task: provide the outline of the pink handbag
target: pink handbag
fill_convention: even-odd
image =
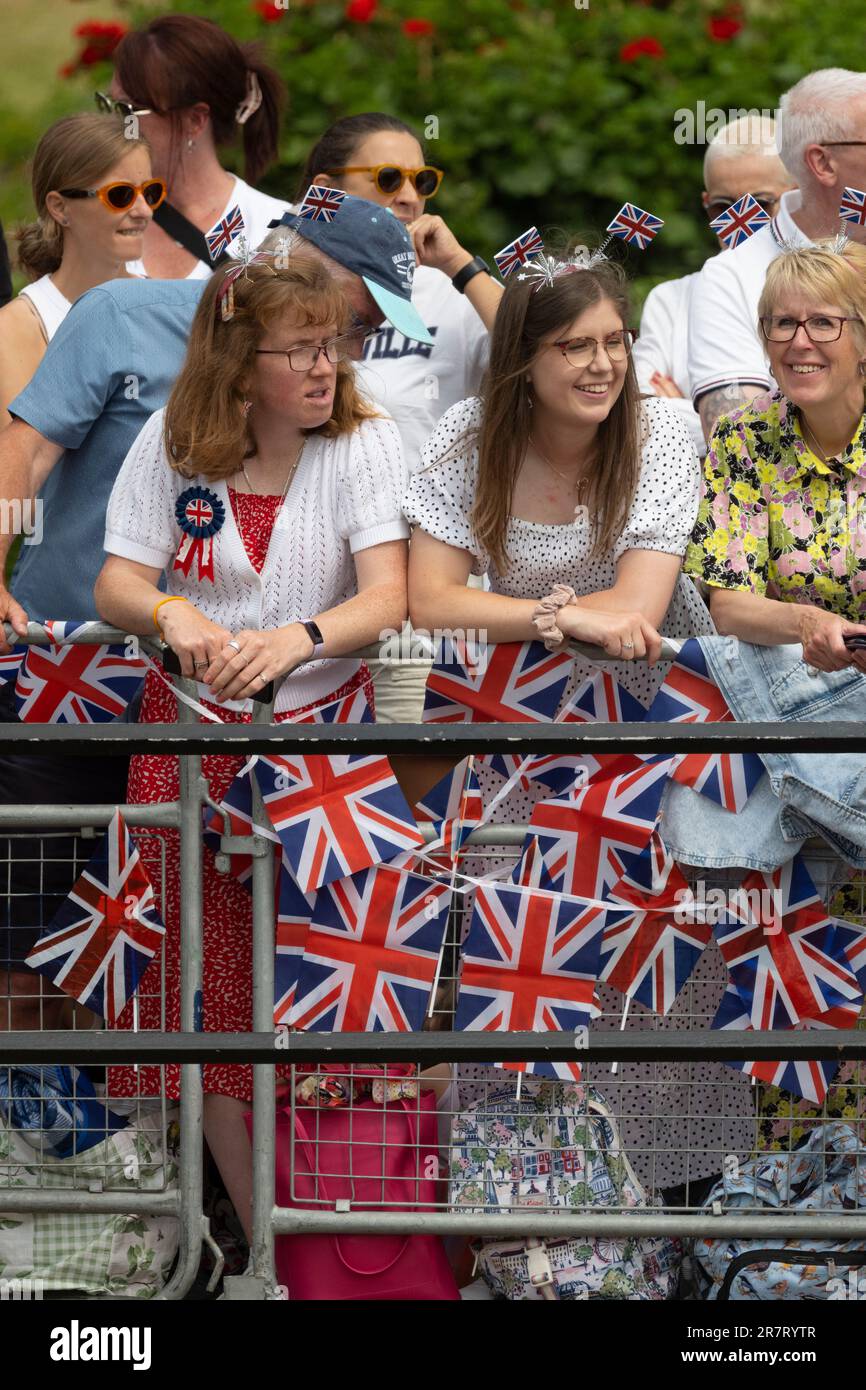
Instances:
[[[370,1099],[332,1108],[278,1109],[276,1121],[276,1199],[279,1206],[332,1211],[336,1201],[344,1198],[369,1210],[432,1209],[436,1196],[436,1179],[439,1163],[435,1095],[428,1089],[413,1099],[392,1100],[380,1105]],[[302,1235],[277,1237],[275,1250],[278,1281],[286,1286],[291,1300],[317,1301],[399,1300],[404,1301],[456,1301],[460,1296],[441,1239],[430,1235]]]

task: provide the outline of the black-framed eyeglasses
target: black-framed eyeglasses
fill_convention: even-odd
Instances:
[[[814,315],[801,320],[786,315],[761,317],[760,322],[762,334],[768,342],[788,342],[793,340],[799,328],[803,327],[809,340],[814,344],[834,342],[840,338],[843,326],[846,322],[857,321],[857,316]]]
[[[312,370],[317,364],[320,354],[324,353],[327,360],[332,366],[351,358],[356,359],[360,354],[357,346],[363,347],[365,332],[363,336],[357,330],[335,337],[317,345],[302,345],[285,349],[256,349],[257,355],[281,355],[287,358],[292,371],[305,372]]]
[[[761,208],[765,212],[770,216],[774,215],[780,200],[777,196],[754,193],[750,195]],[[735,200],[723,199],[717,199],[706,204],[704,210],[709,221],[727,210]]]
[[[635,337],[634,332],[628,328],[607,336],[599,345],[599,340],[587,337],[554,342],[548,345],[559,349],[570,365],[579,369],[587,366],[594,360],[600,344],[611,361],[618,362],[626,359],[631,351]]]
[[[140,117],[156,113],[150,108],[136,107],[132,101],[114,99],[109,95],[97,90],[94,94],[95,103],[100,112],[114,114],[126,118],[133,116]]]

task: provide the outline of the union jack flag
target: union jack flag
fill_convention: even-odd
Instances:
[[[629,771],[601,775],[570,796],[537,802],[529,821],[528,840],[535,835],[556,888],[577,897],[602,899],[648,844],[658,819],[660,804],[669,773],[669,762],[642,764]]]
[[[647,847],[610,891],[610,902],[630,904],[635,910],[623,920],[608,928],[603,938],[600,978],[660,1014],[666,1015],[712,937],[712,927],[708,923],[689,920],[692,897],[687,882],[655,831]]]
[[[646,709],[631,693],[618,683],[610,673],[599,669],[587,678],[577,689],[569,701],[564,714],[564,722],[643,722],[647,716]]]
[[[436,856],[439,870],[449,872],[465,841],[480,821],[483,813],[482,795],[474,765],[467,757],[436,784],[414,808],[417,821],[433,822],[435,839],[427,848],[427,853]]]
[[[600,1012],[594,998],[603,932],[610,923],[627,914],[627,909],[601,909],[560,893],[488,883],[477,888],[469,932],[462,951],[462,963],[455,1028],[460,1031],[571,1031],[586,1025]]]
[[[800,1060],[777,1062],[764,1060],[742,1062],[729,1059],[727,1065],[769,1085],[775,1085],[813,1104],[822,1105],[839,1064],[832,1061]],[[711,1026],[714,1030],[755,1032],[749,1016],[735,986],[728,985]],[[826,1012],[817,1019],[803,1020],[792,1027],[791,1031],[809,1031],[821,1029],[853,1027],[850,1017],[846,1012],[833,1009]]]
[[[493,256],[501,277],[504,279],[516,269],[525,265],[543,251],[543,241],[536,227],[532,226]]]
[[[449,886],[390,865],[378,865],[332,883],[317,892],[300,968],[291,1020],[295,1027],[316,1031],[387,1032],[421,1030],[445,934],[451,894]]]
[[[216,854],[220,852],[220,839],[225,832],[235,838],[257,834],[276,842],[280,839],[268,821],[263,824],[255,823],[252,814],[252,796],[251,775],[254,759],[250,759],[239,771],[220,803],[221,813],[209,808],[205,814],[203,839],[205,845]],[[252,873],[252,856],[232,854],[230,858],[230,874],[243,884],[248,884]],[[228,820],[228,830],[224,829],[226,816]]]
[[[282,843],[284,854],[302,891],[307,892],[423,845],[423,840],[386,757],[353,755],[323,756],[274,755],[258,757],[253,768],[270,819]]]
[[[68,643],[68,638],[93,626],[88,622],[45,622],[51,644],[49,648],[34,646],[28,648],[17,675],[15,690],[16,712],[24,722],[49,723],[85,723],[108,722],[122,714],[141,683],[145,668],[145,661],[119,644],[98,646]]]
[[[856,188],[846,186],[843,190],[843,194],[839,210],[840,219],[846,220],[860,226],[866,225],[866,192]]]
[[[487,647],[476,664],[452,648],[446,656],[439,654],[427,679],[423,722],[551,722],[555,716],[572,664],[569,655],[548,653],[541,642],[523,643],[500,643]]]
[[[277,895],[274,1012],[274,1026],[288,1025],[293,1010],[302,957],[310,927],[312,904],[297,886],[287,865],[280,864]]]
[[[663,220],[640,208],[636,205],[627,202],[622,206],[606,229],[612,235],[629,243],[636,244],[640,250],[645,250],[664,224]]]
[[[709,226],[719,237],[726,249],[734,249],[771,220],[767,213],[750,193],[746,193],[721,213],[710,221]]]
[[[857,1020],[864,994],[851,968],[841,941],[836,939],[836,923],[828,917],[800,854],[771,874],[755,872],[745,877],[738,894],[730,894],[726,921],[717,927],[718,942],[732,981],[755,1029],[788,1028],[805,1019],[818,1019],[831,1009]]]
[[[161,949],[165,930],[156,908],[154,890],[120,812],[116,811],[101,843],[48,928],[29,953],[26,963],[69,995],[114,1026],[148,966]]]
[[[227,250],[231,244],[245,229],[244,219],[239,206],[236,205],[221,219],[214,226],[206,236],[207,245],[212,259],[217,259]]]
[[[319,185],[311,184],[303,198],[298,210],[298,216],[310,220],[319,220],[330,222],[334,220],[346,196],[344,191]]]
[[[663,684],[657,693],[646,716],[647,721],[700,723],[707,722],[733,722],[733,716],[722,693],[712,679],[698,639],[690,639],[684,643]],[[763,764],[755,754],[701,754],[684,754],[676,759],[671,775],[673,779],[708,797],[730,811],[740,810],[764,773]]]
[[[22,662],[29,649],[27,645],[14,644],[8,653],[0,655],[0,685],[16,679]]]

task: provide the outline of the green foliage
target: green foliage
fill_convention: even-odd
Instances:
[[[699,208],[704,145],[676,142],[677,112],[696,108],[775,110],[781,92],[816,66],[859,65],[866,15],[861,0],[675,0],[589,0],[586,9],[564,0],[380,0],[369,22],[352,21],[342,0],[289,0],[286,10],[244,0],[135,0],[116,9],[124,23],[143,22],[164,8],[200,14],[220,23],[240,39],[261,38],[289,85],[290,99],[279,164],[262,185],[275,194],[293,197],[306,152],[327,124],[341,115],[379,109],[401,116],[422,133],[435,117],[439,132],[426,142],[428,157],[448,175],[430,209],[443,214],[465,246],[487,257],[531,224],[598,237],[622,201],[633,200],[666,220],[663,232],[648,253],[625,250],[641,296],[655,282],[697,268],[715,247]],[[63,110],[79,109],[108,71],[95,68],[64,83],[47,71],[37,76],[48,96],[38,114],[4,112],[3,161],[8,169],[28,153],[41,129]],[[740,30],[722,41],[709,36],[709,21],[735,13]],[[622,59],[623,45],[653,38],[663,51]],[[425,19],[435,26],[431,35],[410,38],[401,27],[406,19]],[[5,216],[21,201],[17,193],[0,204]],[[70,25],[79,17],[69,5]]]

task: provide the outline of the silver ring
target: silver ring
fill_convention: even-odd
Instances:
[[[622,642],[621,646],[623,650],[634,649],[634,643],[629,641],[630,642]]]
[[[241,649],[240,644],[233,638],[227,642],[226,646],[233,648],[236,652],[240,653]]]
[[[266,684],[267,682],[266,678],[264,677],[263,673],[259,673],[258,678],[262,685]]]
[[[206,668],[210,664],[209,660],[202,660],[194,663],[194,669]]]

